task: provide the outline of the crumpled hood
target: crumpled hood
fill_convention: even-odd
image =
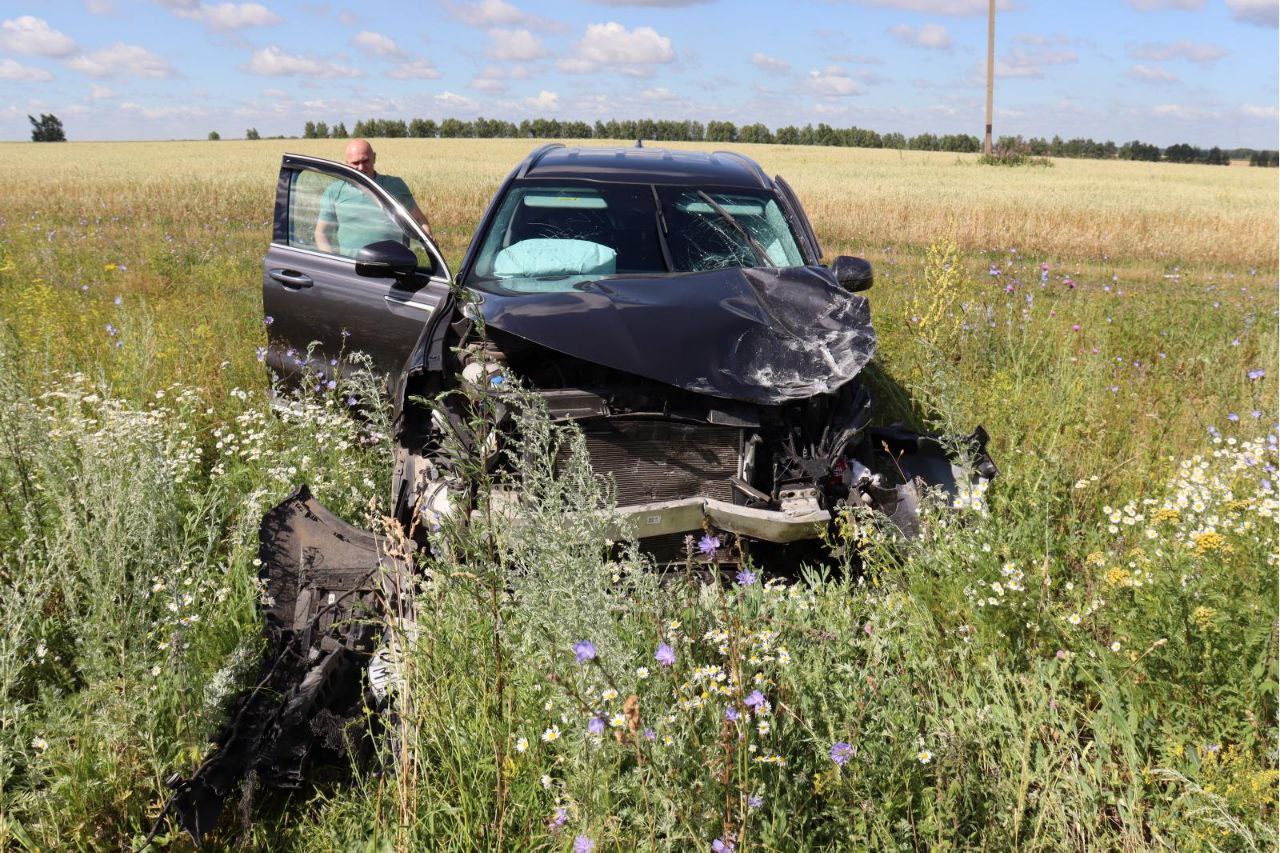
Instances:
[[[834,390],[856,375],[874,354],[875,340],[867,299],[838,287],[830,271],[822,267],[738,268],[677,275],[615,277],[588,283],[568,291],[528,293],[477,291],[485,324],[564,354],[699,393],[760,404],[777,404]]]

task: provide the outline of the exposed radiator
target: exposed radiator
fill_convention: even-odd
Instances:
[[[597,474],[610,474],[616,483],[618,504],[622,506],[700,496],[732,501],[731,480],[738,472],[740,439],[740,428],[644,419],[615,419],[606,421],[585,421],[582,425],[590,461]]]

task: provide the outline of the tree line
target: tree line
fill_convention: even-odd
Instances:
[[[701,141],[849,147],[975,153],[982,147],[976,135],[922,133],[909,137],[897,132],[882,133],[861,127],[836,128],[824,123],[779,127],[775,131],[760,122],[738,126],[729,121],[642,119],[597,121],[593,123],[545,118],[525,119],[520,122],[480,117],[470,121],[450,117],[438,122],[432,119],[366,119],[357,121],[349,134],[343,121],[330,127],[326,122],[306,121],[303,138],[463,138],[642,139],[654,141]],[[1246,148],[1224,149],[1217,146],[1206,149],[1183,143],[1162,148],[1137,140],[1118,145],[1111,141],[1099,142],[1089,138],[1064,139],[1056,135],[1050,138],[1001,137],[996,146],[1024,150],[1030,155],[1069,158],[1110,159],[1227,165],[1234,159],[1248,159],[1253,166],[1277,166],[1277,152]]]

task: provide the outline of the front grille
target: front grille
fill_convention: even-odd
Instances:
[[[616,485],[618,506],[673,500],[699,496],[732,501],[731,480],[738,472],[740,428],[644,419],[613,419],[583,422],[583,431],[592,467],[596,473],[611,475]]]

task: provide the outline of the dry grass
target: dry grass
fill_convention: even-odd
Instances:
[[[1277,261],[1277,187],[1274,171],[1187,165],[1057,160],[1053,168],[990,169],[977,166],[974,155],[762,145],[732,145],[792,182],[809,211],[830,255],[845,251],[878,258],[887,249],[920,249],[950,231],[966,253],[1017,248],[1025,255],[1152,273],[1176,266],[1218,269],[1275,268]],[[74,218],[109,211],[123,232],[141,226],[205,229],[224,221],[252,228],[255,238],[266,242],[271,195],[280,153],[291,151],[339,159],[343,143],[337,140],[265,140],[257,142],[74,143],[65,145],[4,144],[6,160],[25,165],[0,179],[7,217]],[[502,178],[537,142],[532,140],[380,140],[377,145],[384,170],[404,176],[432,216],[449,259],[460,258],[483,207]],[[674,148],[718,148],[722,145],[674,144]]]

